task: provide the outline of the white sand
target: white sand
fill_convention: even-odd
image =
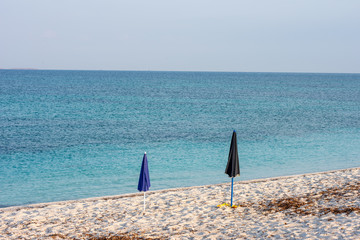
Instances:
[[[230,189],[230,184],[225,184],[148,192],[146,213],[143,215],[143,193],[137,194],[40,204],[27,206],[4,208],[0,209],[0,239],[58,239],[65,238],[88,239],[92,236],[111,236],[129,233],[135,233],[143,237],[169,239],[323,239],[360,239],[360,233],[360,168],[354,168],[323,173],[311,174],[241,182],[234,182],[234,203],[241,206],[237,208],[221,207],[216,207],[225,201],[229,203]]]

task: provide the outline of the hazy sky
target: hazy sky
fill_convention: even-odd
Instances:
[[[360,0],[335,1],[331,0],[228,0],[215,1],[207,0],[131,0],[127,1],[115,0],[0,0],[0,68],[78,69],[89,70],[160,70],[205,71],[296,72],[360,72]]]

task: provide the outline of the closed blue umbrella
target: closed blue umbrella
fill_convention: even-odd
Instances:
[[[138,189],[141,193],[142,190],[144,193],[144,213],[145,211],[145,192],[148,191],[151,185],[150,183],[150,179],[148,165],[147,156],[145,151],[144,155],[141,168],[138,185]]]
[[[239,176],[240,176],[239,161],[237,145],[237,141],[236,132],[234,129],[233,133],[230,147],[228,160],[225,172],[228,176],[232,178],[231,191],[231,206],[232,208],[233,198],[233,181],[234,177]]]

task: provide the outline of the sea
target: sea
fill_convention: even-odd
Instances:
[[[360,167],[360,74],[292,73],[133,71],[76,71],[54,70],[0,70],[0,207],[124,194],[136,192],[143,155],[147,153],[152,191],[163,189],[224,183],[232,181],[225,173],[232,133],[236,129],[240,166],[240,177],[236,177],[235,181],[308,173],[356,167]]]

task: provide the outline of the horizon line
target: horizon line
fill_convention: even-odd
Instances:
[[[103,69],[57,69],[35,68],[0,68],[0,70],[22,70],[27,71],[25,70],[34,71],[105,71],[134,72],[204,72],[225,73],[302,73],[307,74],[305,73],[312,74],[360,74],[360,72],[320,72],[292,71],[235,71],[213,70],[125,70]]]

